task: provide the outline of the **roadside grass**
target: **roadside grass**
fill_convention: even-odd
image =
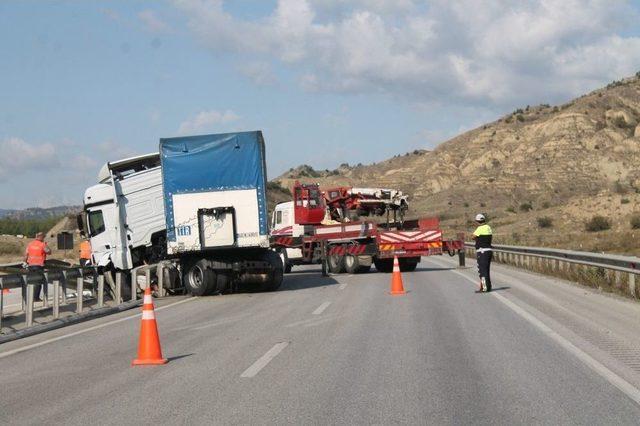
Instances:
[[[511,255],[507,256],[502,252],[493,257],[495,262],[514,266],[518,268],[551,276],[566,280],[604,292],[617,294],[629,298],[637,299],[640,295],[637,286],[632,290],[629,284],[629,273],[611,270],[604,268],[577,264],[529,256],[523,257]]]

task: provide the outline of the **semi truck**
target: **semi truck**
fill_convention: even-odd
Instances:
[[[453,257],[457,252],[462,266],[464,260],[464,235],[459,234],[456,239],[444,239],[439,226],[439,219],[434,217],[406,221],[403,214],[408,208],[407,196],[398,191],[385,189],[369,189],[362,198],[365,202],[352,203],[352,208],[341,202],[336,205],[335,189],[322,191],[317,183],[304,184],[295,182],[292,192],[294,200],[277,204],[272,215],[271,244],[280,256],[286,272],[290,272],[295,265],[322,263],[324,268],[333,273],[360,273],[369,271],[373,264],[379,272],[392,272],[394,257],[398,257],[400,269],[407,272],[415,270],[422,256],[449,254]],[[381,223],[370,220],[360,220],[359,216],[364,212],[368,216],[385,216],[386,220]],[[350,194],[361,194],[365,192],[351,189]],[[338,215],[334,212],[338,209],[343,210]],[[360,214],[352,215],[355,210]]]
[[[166,288],[184,288],[193,295],[232,291],[242,284],[252,284],[268,291],[278,289],[283,279],[283,265],[278,254],[270,249],[266,195],[266,169],[264,139],[260,131],[168,138],[160,139],[159,152],[106,163],[100,171],[97,184],[85,190],[82,222],[91,241],[93,263],[103,270],[108,278],[115,272],[123,272],[122,291],[125,298],[133,290],[128,273],[134,268],[163,261],[167,266],[168,279],[163,280]]]

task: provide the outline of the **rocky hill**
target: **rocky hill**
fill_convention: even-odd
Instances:
[[[439,215],[446,230],[470,230],[472,225],[469,221],[477,211],[485,212],[491,217],[500,242],[524,244],[558,246],[580,249],[639,253],[640,244],[635,241],[635,233],[640,233],[630,224],[640,210],[640,73],[634,77],[621,80],[562,105],[525,106],[499,119],[446,141],[432,151],[419,150],[394,157],[376,164],[351,166],[345,164],[333,171],[318,171],[307,165],[292,169],[274,180],[286,188],[295,180],[319,182],[324,185],[347,184],[400,188],[412,196],[411,210],[414,215]],[[598,232],[587,232],[584,224],[595,215],[603,215],[610,223],[611,229]],[[640,228],[640,217],[633,223]]]

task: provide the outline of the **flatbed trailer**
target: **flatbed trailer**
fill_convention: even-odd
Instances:
[[[346,272],[351,273],[367,272],[373,263],[379,272],[391,272],[393,267],[393,258],[398,257],[401,271],[414,271],[422,256],[442,255],[446,253],[453,257],[458,253],[460,265],[464,266],[464,234],[458,234],[457,239],[446,240],[442,238],[443,233],[439,228],[438,218],[426,218],[413,221],[405,221],[400,229],[369,221],[350,222],[330,225],[321,225],[305,226],[303,235],[294,235],[292,227],[272,232],[271,239],[271,247],[280,253],[285,265],[321,263],[324,270],[334,273]],[[301,255],[291,264],[285,254],[292,249],[301,251]],[[290,271],[290,265],[284,268]]]

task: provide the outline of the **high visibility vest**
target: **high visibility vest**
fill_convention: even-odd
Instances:
[[[44,266],[46,258],[46,254],[45,249],[46,245],[43,241],[35,240],[30,242],[27,248],[27,264],[30,266]]]
[[[89,241],[83,241],[80,245],[80,259],[91,259],[91,246]]]
[[[490,226],[486,224],[477,227],[473,234],[476,238],[475,243],[475,248],[477,249],[488,248],[492,248],[492,230]]]

